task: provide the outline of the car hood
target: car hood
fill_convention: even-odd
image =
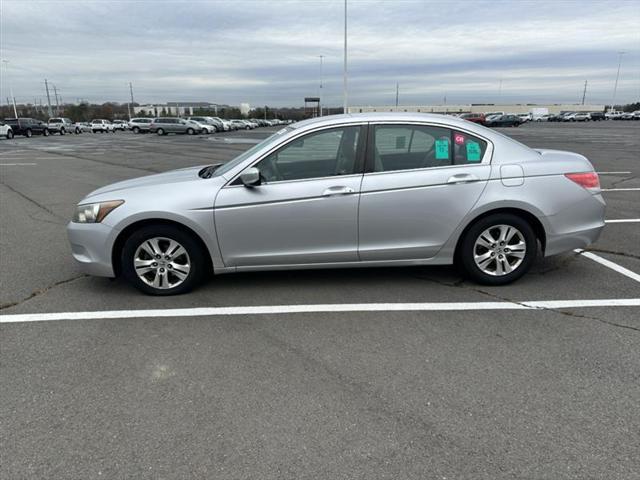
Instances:
[[[132,179],[111,184],[93,191],[87,195],[87,199],[100,195],[117,191],[119,192],[144,187],[159,186],[196,180],[199,178],[198,173],[205,165],[194,167],[190,167]]]

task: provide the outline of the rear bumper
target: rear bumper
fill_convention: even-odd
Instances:
[[[111,254],[117,231],[111,227],[101,223],[93,224],[83,224],[70,222],[67,226],[67,232],[73,257],[82,272],[90,275],[108,277],[114,277],[115,273],[113,269]]]
[[[597,194],[590,197],[563,210],[556,215],[545,217],[547,234],[545,256],[550,256],[589,246],[598,240],[605,225],[605,211],[606,205],[601,195]]]

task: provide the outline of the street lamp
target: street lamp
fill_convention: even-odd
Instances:
[[[323,61],[324,55],[319,55],[320,61],[320,73],[319,94],[319,104],[318,106],[319,110],[319,114],[320,118],[323,115],[322,110],[322,99],[323,77]]]
[[[613,110],[615,105],[615,102],[617,91],[619,77],[621,66],[622,56],[627,53],[623,51],[619,51],[621,52],[618,52],[619,58],[619,60],[614,88],[613,97],[611,105],[611,110]]]
[[[347,111],[347,0],[344,0],[344,55],[343,78],[343,114],[349,113]]]
[[[9,61],[3,58],[2,62],[5,63],[5,69],[7,78],[7,82],[9,85],[10,94],[13,104],[13,106],[15,118],[18,118],[17,110],[16,105],[15,98],[13,94],[11,83],[9,79],[9,74],[8,67]]]

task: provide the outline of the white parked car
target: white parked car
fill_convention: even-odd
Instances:
[[[104,133],[115,133],[115,129],[113,124],[107,120],[103,119],[95,119],[91,121],[91,129],[93,133],[99,132]]]
[[[8,125],[3,122],[0,122],[0,136],[4,137],[8,139],[12,139],[14,135],[11,126]]]
[[[82,131],[73,123],[71,119],[68,118],[58,117],[55,118],[50,118],[48,121],[48,128],[51,133],[59,133],[60,135],[64,135],[67,133],[74,133],[78,134]]]
[[[516,115],[521,119],[522,123],[524,123],[528,122],[532,120],[532,114],[530,113],[525,113],[521,114]]]
[[[211,134],[216,132],[216,128],[213,125],[206,123],[194,120],[188,119],[187,122],[192,124],[195,126],[196,130],[199,130],[199,133]]]
[[[128,122],[124,120],[114,120],[113,123],[114,130],[118,130],[125,131],[128,127]]]

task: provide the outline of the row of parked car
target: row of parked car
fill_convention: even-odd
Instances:
[[[170,133],[198,134],[250,129],[267,126],[282,125],[290,123],[292,121],[255,119],[245,120],[228,120],[215,117],[199,117],[179,118],[168,117],[154,118],[134,118],[129,121],[123,120],[110,121],[105,119],[96,119],[89,122],[73,122],[70,118],[60,117],[52,118],[47,122],[31,118],[10,118],[0,122],[0,136],[10,139],[16,135],[20,135],[29,138],[35,135],[47,136],[53,134],[65,135],[70,134],[79,134],[85,132],[98,133],[114,133],[119,130],[121,131],[130,130],[134,133],[156,133],[162,135]]]
[[[568,111],[555,114],[549,114],[533,115],[532,113],[514,114],[510,114],[503,112],[477,113],[467,113],[459,115],[459,117],[471,122],[481,124],[490,127],[516,127],[524,123],[531,122],[581,122],[611,120],[640,120],[640,111],[628,112],[576,112]]]

